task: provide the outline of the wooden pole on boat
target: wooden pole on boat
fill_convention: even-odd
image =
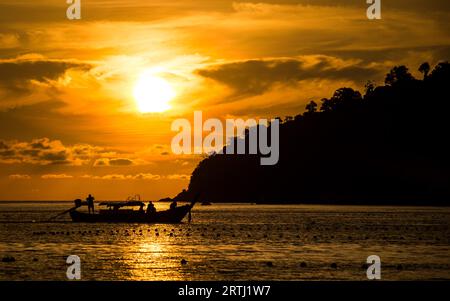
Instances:
[[[54,219],[58,218],[58,217],[68,213],[71,211],[72,211],[78,208],[79,207],[72,207],[72,208],[67,210],[52,217],[47,221],[50,221]]]
[[[52,221],[54,219],[58,218],[58,217],[68,213],[74,210],[75,210],[83,205],[82,201],[78,199],[76,200],[75,201],[75,206],[65,211],[54,216],[49,219],[48,220],[48,221]]]

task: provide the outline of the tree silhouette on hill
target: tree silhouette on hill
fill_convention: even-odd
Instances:
[[[423,73],[423,80],[418,80],[413,77],[406,66],[395,66],[386,76],[384,85],[376,87],[369,81],[364,95],[348,87],[338,89],[331,97],[322,99],[320,106],[313,100],[308,104],[304,113],[285,120],[280,126],[280,160],[276,166],[260,166],[259,155],[211,155],[201,161],[193,172],[188,189],[179,194],[175,199],[188,200],[199,192],[204,200],[216,202],[299,203],[332,203],[450,205],[450,148],[447,141],[450,134],[450,64],[442,61],[431,71],[428,63],[421,64],[419,71]]]
[[[428,62],[424,62],[426,63],[421,64],[418,70],[420,72],[423,74],[423,79],[425,80],[427,77],[431,67],[430,66]]]

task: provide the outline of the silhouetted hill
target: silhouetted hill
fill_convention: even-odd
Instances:
[[[260,166],[259,155],[212,155],[200,162],[192,175],[188,190],[179,194],[176,199],[190,200],[196,193],[201,193],[201,198],[213,202],[303,203],[413,204],[450,205],[450,151],[448,142],[450,135],[450,64],[445,62],[437,65],[431,73],[427,62],[419,67],[424,76],[422,80],[415,79],[405,66],[394,67],[386,76],[385,85],[376,87],[368,82],[364,96],[350,88],[341,88],[330,98],[308,104],[305,113],[286,119],[280,126],[280,160],[276,166]]]

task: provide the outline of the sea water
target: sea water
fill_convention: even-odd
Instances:
[[[372,254],[381,258],[381,277],[385,280],[417,280],[450,279],[450,208],[422,207],[403,207],[292,205],[215,204],[211,206],[196,206],[192,213],[192,222],[175,225],[113,224],[73,224],[68,216],[47,223],[49,218],[71,207],[71,202],[0,202],[0,275],[0,280],[66,280],[67,256],[76,255],[81,259],[81,280],[366,280],[366,258]],[[156,203],[157,210],[162,210],[168,207],[167,203]],[[1,261],[4,257],[14,257],[15,261],[9,262]]]

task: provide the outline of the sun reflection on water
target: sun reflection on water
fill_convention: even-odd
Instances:
[[[176,246],[168,242],[166,238],[160,237],[157,242],[155,238],[143,238],[139,241],[134,241],[127,249],[124,253],[124,262],[129,270],[130,271],[129,280],[156,280],[160,281],[171,280],[187,280],[183,273],[182,267],[180,261],[183,256]]]

